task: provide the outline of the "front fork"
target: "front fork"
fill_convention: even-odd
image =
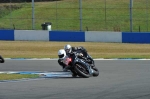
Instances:
[[[90,75],[93,75],[94,71],[90,65],[86,63],[86,65],[88,69]]]

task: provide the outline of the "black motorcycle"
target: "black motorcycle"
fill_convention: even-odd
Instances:
[[[0,63],[4,63],[5,62],[4,58],[0,55]]]
[[[78,56],[77,53],[74,53],[73,57],[65,57],[63,61],[64,65],[65,63],[67,67],[68,65],[68,67],[71,71],[73,73],[77,74],[79,77],[88,78],[92,76],[93,76],[95,77],[99,75],[99,71],[98,70],[95,66],[93,68],[90,63],[87,62],[87,58],[83,58]]]

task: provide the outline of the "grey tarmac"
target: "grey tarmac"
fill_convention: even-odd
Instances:
[[[95,60],[95,63],[98,68],[101,74],[97,77],[83,78],[74,78],[70,77],[58,78],[49,78],[33,80],[29,80],[13,82],[8,82],[0,83],[0,99],[150,99],[150,61],[148,60]],[[58,65],[57,60],[6,60],[4,64],[0,64],[0,71],[42,71],[55,72],[62,71],[61,67]]]

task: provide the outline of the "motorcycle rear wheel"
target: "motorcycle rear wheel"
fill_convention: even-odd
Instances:
[[[75,69],[77,73],[80,77],[87,78],[91,77],[90,76],[89,72],[85,66],[81,64],[76,64],[75,67]]]

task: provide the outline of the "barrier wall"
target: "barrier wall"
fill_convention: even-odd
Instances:
[[[14,30],[0,30],[0,40],[6,40],[13,41],[14,39]]]
[[[129,43],[150,43],[150,32],[116,32],[96,31],[87,31],[83,32],[77,31],[55,31],[37,30],[0,30],[0,40],[19,41],[17,40],[31,41],[64,41],[81,42],[112,42]]]
[[[150,43],[150,32],[134,32],[130,33],[126,32],[123,32],[122,35],[122,43]]]
[[[88,42],[122,42],[122,38],[121,40],[122,37],[121,32],[107,32],[103,31],[105,32],[91,31],[86,31],[85,34],[85,41]]]
[[[52,41],[68,41],[81,42],[85,42],[85,33],[84,32],[76,31],[50,31],[49,37],[50,35],[49,40]]]
[[[49,41],[49,32],[48,31],[36,30],[15,30],[14,33],[14,37],[16,41],[20,40],[29,41]]]

